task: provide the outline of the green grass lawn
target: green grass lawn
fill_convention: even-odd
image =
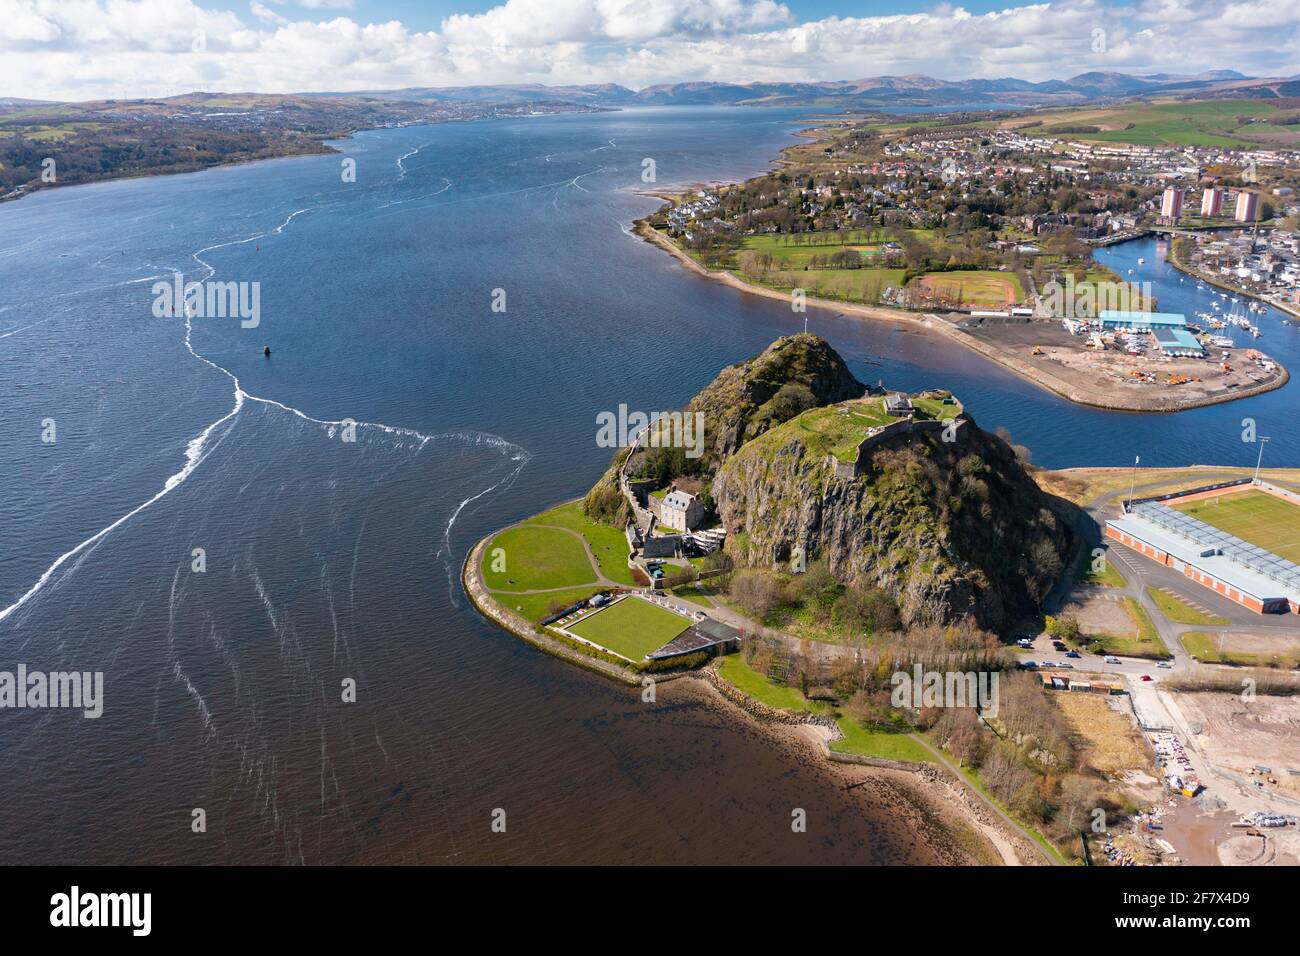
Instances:
[[[504,592],[492,592],[492,598],[503,607],[523,617],[530,622],[538,622],[549,613],[553,605],[563,607],[588,598],[600,590],[592,585],[586,587],[548,591],[535,594],[512,594]]]
[[[1194,625],[1215,626],[1225,625],[1229,622],[1224,618],[1204,613],[1172,595],[1153,587],[1147,586],[1147,592],[1160,611],[1168,620],[1178,623]]]
[[[810,410],[753,440],[768,442],[771,448],[779,447],[794,437],[801,438],[811,455],[833,454],[841,461],[851,462],[856,459],[857,447],[871,428],[881,426],[897,420],[885,413],[883,397],[863,400]]]
[[[742,280],[777,290],[803,289],[809,297],[854,303],[877,304],[879,294],[889,287],[901,286],[905,270],[898,268],[868,267],[855,269],[773,270],[759,277],[736,273]]]
[[[1060,135],[1070,139],[1099,142],[1129,143],[1134,145],[1260,147],[1261,143],[1244,138],[1261,129],[1277,129],[1239,122],[1238,117],[1267,116],[1276,113],[1278,106],[1259,100],[1215,100],[1171,103],[1148,103],[1095,108],[1086,107],[1043,116],[1045,125],[1024,131],[1030,135]],[[1098,126],[1113,127],[1093,133],[1072,133],[1060,131],[1079,126]]]
[[[565,531],[524,525],[508,529],[496,535],[484,550],[481,569],[484,582],[488,589],[514,592],[569,587],[596,582],[596,577],[580,541]],[[498,548],[504,552],[505,571],[493,571]]]
[[[1250,490],[1173,505],[1178,510],[1293,562],[1300,563],[1300,507],[1262,491]]]
[[[934,763],[934,758],[927,750],[907,733],[895,731],[868,730],[846,716],[840,716],[836,722],[845,737],[830,743],[830,749],[837,752],[895,760]]]
[[[709,608],[713,606],[707,598],[706,593],[698,584],[694,585],[681,586],[673,589],[671,593],[682,599],[701,606],[705,608]]]
[[[637,663],[673,639],[691,624],[688,619],[638,598],[629,597],[593,614],[569,628],[572,633]]]
[[[582,504],[579,499],[557,507],[529,519],[525,524],[559,526],[578,532],[585,540],[597,559],[601,572],[606,578],[627,586],[635,585],[631,572],[627,565],[628,546],[623,532],[619,529],[593,521],[582,512]]]
[[[757,672],[748,665],[740,654],[732,654],[721,658],[717,668],[718,674],[746,695],[772,708],[793,711],[811,711],[815,713],[831,712],[829,706],[822,702],[809,702],[797,688],[776,684],[764,675]]]

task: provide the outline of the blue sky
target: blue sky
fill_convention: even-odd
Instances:
[[[1031,80],[1062,79],[1090,70],[1190,73],[1231,68],[1256,77],[1300,74],[1300,3],[1295,0],[973,0],[945,4],[897,0],[495,0],[0,0],[0,96],[60,99],[170,95],[195,89],[283,92],[516,83],[570,84],[615,82],[634,88],[669,82],[712,80],[730,82],[848,80],[881,75],[924,74],[944,79],[1015,77]]]

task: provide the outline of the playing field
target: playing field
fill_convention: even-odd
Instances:
[[[650,653],[666,644],[690,626],[690,621],[682,616],[635,597],[627,597],[577,623],[568,629],[574,634],[635,662],[641,661]]]
[[[1300,563],[1300,507],[1268,493],[1252,490],[1181,503],[1169,502],[1173,507],[1206,523],[1293,562]]]
[[[973,270],[926,274],[914,279],[912,283],[948,305],[984,306],[1002,308],[1019,302],[1024,296],[1018,279],[1014,273],[986,270]]]

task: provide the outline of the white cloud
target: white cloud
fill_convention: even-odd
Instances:
[[[925,12],[873,17],[834,17],[798,24],[787,7],[772,0],[510,0],[481,14],[453,15],[435,32],[414,32],[399,22],[364,23],[347,14],[304,13],[309,8],[352,6],[352,0],[251,0],[246,24],[236,13],[205,8],[192,0],[0,0],[0,95],[58,99],[167,94],[190,88],[272,91],[330,90],[516,82],[570,83],[615,82],[634,87],[692,79],[747,81],[850,79],[874,75],[924,73],[949,79],[979,77],[1063,78],[1087,70],[1194,72],[1229,67],[1260,75],[1300,73],[1300,5],[1291,0],[1134,0],[1124,7],[1097,0],[1030,3],[976,16],[958,6],[937,6]],[[1104,31],[1104,51],[1096,50],[1095,31]],[[204,36],[200,52],[194,52],[195,30]]]

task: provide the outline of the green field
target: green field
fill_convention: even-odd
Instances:
[[[737,653],[720,658],[716,671],[724,679],[746,695],[774,709],[796,711],[830,712],[830,707],[822,702],[809,702],[797,688],[778,684],[756,671]]]
[[[754,442],[765,442],[769,448],[775,448],[795,437],[801,440],[811,455],[834,455],[839,461],[852,462],[856,460],[858,446],[872,428],[883,426],[901,420],[885,413],[883,398],[873,397],[810,410],[756,438]],[[912,399],[916,420],[929,419],[944,420],[958,416],[962,411],[961,404],[945,405],[941,399],[914,397]]]
[[[1300,563],[1300,507],[1265,492],[1250,490],[1173,505],[1177,509],[1197,519],[1293,562]]]
[[[550,613],[553,608],[558,609],[589,598],[600,590],[595,585],[584,587],[546,591],[530,594],[514,594],[507,592],[491,592],[494,599],[503,607],[519,615],[529,622],[537,622]]]
[[[782,291],[801,287],[809,297],[873,305],[879,303],[879,295],[889,288],[901,286],[905,270],[901,268],[885,268],[867,267],[854,269],[825,268],[805,271],[795,270],[786,271],[774,270],[759,277],[737,273],[739,278],[757,285]]]
[[[489,589],[515,592],[566,587],[596,582],[596,577],[580,540],[567,532],[552,528],[529,527],[525,525],[508,529],[495,536],[484,551],[482,562],[482,573],[485,584]],[[498,558],[504,558],[504,571],[493,571],[494,565],[500,566]]]
[[[628,548],[627,541],[620,529],[595,522],[582,513],[582,501],[573,501],[557,507],[529,519],[524,524],[556,526],[575,531],[582,536],[596,558],[602,574],[610,580],[629,586],[636,585],[627,564]]]
[[[829,743],[831,751],[880,758],[921,763],[935,762],[929,751],[908,733],[897,731],[868,730],[846,716],[840,716],[837,723],[844,737]]]
[[[689,626],[691,622],[682,616],[635,597],[628,597],[583,619],[568,629],[574,634],[635,662],[643,660],[646,656],[669,642]]]
[[[1214,100],[1198,102],[1147,103],[1113,107],[1086,107],[1074,110],[1039,114],[1044,126],[1023,130],[1029,135],[1059,136],[1076,140],[1156,146],[1220,146],[1234,148],[1261,148],[1280,131],[1284,133],[1294,131],[1296,127],[1278,127],[1249,122],[1249,118],[1268,118],[1278,114],[1278,107],[1262,100]],[[1097,126],[1098,132],[1068,132],[1072,127]]]

